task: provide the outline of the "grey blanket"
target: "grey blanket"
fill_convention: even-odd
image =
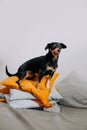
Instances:
[[[17,129],[24,130],[78,130],[87,130],[87,109],[74,108],[62,106],[62,105],[60,106],[61,110],[60,113],[52,113],[38,110],[24,109],[16,109],[11,107],[7,104],[3,103],[0,103],[0,130],[19,130]]]

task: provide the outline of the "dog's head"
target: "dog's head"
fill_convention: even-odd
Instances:
[[[67,46],[65,44],[56,42],[51,42],[53,43],[48,43],[46,47],[45,46],[45,50],[49,49],[49,51],[51,51],[54,55],[58,55],[60,53],[61,49],[65,49]]]

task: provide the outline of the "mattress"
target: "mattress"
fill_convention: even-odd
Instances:
[[[0,130],[19,130],[17,129],[24,130],[78,130],[87,130],[87,82],[84,82],[75,72],[71,72],[66,78],[60,82],[59,81],[56,85],[56,90],[58,85],[58,87],[59,91],[63,98],[57,102],[57,104],[60,109],[60,111],[59,112],[51,111],[43,111],[45,110],[35,108],[35,109],[30,108],[16,107],[11,106],[9,103],[0,103]],[[15,99],[16,96],[12,94]],[[17,92],[16,93],[17,95]],[[22,96],[23,98],[23,95]]]
[[[82,130],[87,130],[87,109],[78,108],[74,108],[61,105],[60,104],[61,111],[58,113],[50,112],[46,112],[41,110],[23,109],[17,109],[13,108],[7,104],[3,103],[0,103],[0,130],[14,130],[18,129],[23,130],[45,130],[43,129],[48,130],[77,130],[75,129]]]

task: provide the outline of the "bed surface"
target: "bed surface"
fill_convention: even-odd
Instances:
[[[24,130],[87,130],[87,83],[82,80],[75,72],[73,72],[67,76],[64,80],[57,84],[56,85],[60,91],[60,92],[63,97],[64,98],[57,103],[58,107],[60,107],[60,112],[49,112],[37,110],[28,109],[24,108],[15,108],[5,103],[0,103],[0,130],[19,130],[17,129]]]
[[[18,129],[23,130],[54,130],[52,129],[59,130],[77,130],[75,129],[82,130],[87,130],[87,109],[75,108],[67,107],[62,105],[60,106],[61,110],[61,112],[57,113],[53,113],[41,111],[39,110],[23,109],[16,109],[11,107],[7,104],[3,103],[0,103],[0,130],[14,130]]]

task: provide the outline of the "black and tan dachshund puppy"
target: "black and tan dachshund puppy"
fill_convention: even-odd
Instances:
[[[39,77],[38,81],[40,82],[40,81],[44,75],[48,75],[52,76],[53,74],[56,70],[58,66],[58,62],[59,54],[61,50],[61,49],[65,49],[66,47],[66,45],[62,43],[54,42],[50,43],[49,42],[45,48],[46,51],[48,48],[48,53],[44,56],[37,57],[29,60],[27,61],[19,67],[17,73],[13,74],[11,74],[8,72],[7,65],[6,68],[6,74],[9,76],[18,76],[19,80],[17,82],[19,85],[19,81],[25,78],[32,79],[34,76],[36,72],[39,76]]]

